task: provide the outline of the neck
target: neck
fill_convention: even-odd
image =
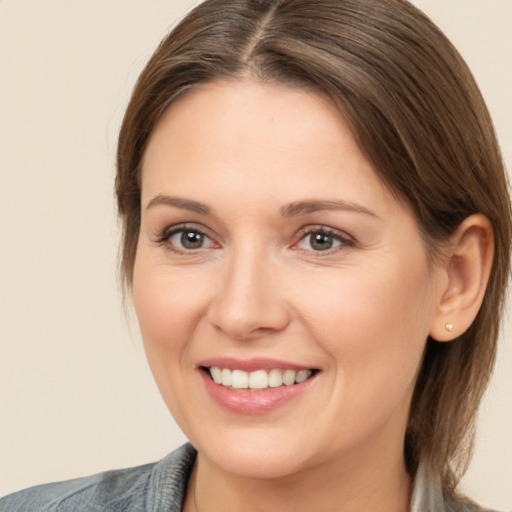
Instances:
[[[383,457],[381,452],[380,457],[370,456],[366,458],[358,457],[358,462],[348,461],[331,461],[279,479],[253,479],[227,473],[199,454],[189,484],[184,512],[232,512],[242,510],[249,512],[281,512],[285,510],[294,510],[294,512],[337,512],[341,509],[345,512],[407,512],[409,508],[411,489],[411,480],[406,470],[402,454],[398,454],[394,457]]]

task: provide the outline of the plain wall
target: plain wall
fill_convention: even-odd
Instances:
[[[161,400],[146,363],[135,324],[129,328],[123,314],[116,278],[117,229],[113,196],[114,158],[117,130],[135,78],[163,35],[195,2],[188,0],[0,0],[0,259],[0,495],[36,484],[157,460],[185,440]],[[457,46],[473,70],[493,116],[509,169],[512,165],[512,0],[417,0],[417,4],[437,22]],[[462,487],[482,504],[506,511],[512,507],[512,329],[510,316],[502,337],[497,368],[480,416],[476,454]]]

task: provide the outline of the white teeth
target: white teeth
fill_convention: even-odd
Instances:
[[[269,373],[268,382],[269,380],[269,387],[280,387],[283,383],[283,375],[281,370],[277,369],[272,369]]]
[[[273,369],[268,372],[265,370],[257,370],[250,373],[242,370],[238,370],[222,369],[218,367],[211,367],[209,370],[211,376],[215,383],[234,389],[245,389],[258,390],[267,389],[268,387],[275,388],[279,387],[283,385],[289,386],[303,382],[312,376],[312,370],[289,370]]]
[[[254,389],[264,389],[268,387],[269,383],[267,372],[264,370],[260,370],[249,373],[249,388]]]
[[[232,382],[231,380],[231,386],[236,389],[247,389],[249,384],[249,375],[247,372],[240,370],[233,370],[231,373]]]
[[[222,385],[227,387],[231,386],[232,382],[232,372],[228,369],[223,369],[221,373],[222,377]]]
[[[220,384],[222,383],[222,371],[217,367],[214,367],[210,368],[210,373],[215,383]]]
[[[288,386],[293,385],[295,382],[296,372],[293,370],[286,370],[283,374],[283,383]]]
[[[302,382],[306,380],[310,377],[312,373],[311,370],[300,370],[299,372],[298,370],[295,380],[295,382],[298,383]]]

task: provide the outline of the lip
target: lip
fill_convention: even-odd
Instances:
[[[268,358],[254,358],[243,360],[226,357],[221,357],[219,358],[210,358],[200,362],[197,366],[202,367],[218,367],[233,370],[237,369],[249,372],[260,370],[265,370],[269,371],[273,369],[290,370],[300,371],[301,370],[314,369],[310,367],[281,360]]]
[[[208,394],[221,407],[237,414],[250,415],[262,415],[275,410],[283,406],[306,391],[316,380],[318,373],[313,374],[308,380],[292,385],[253,391],[249,390],[234,390],[215,383],[203,368],[215,366],[222,368],[243,370],[249,372],[262,369],[267,370],[278,368],[284,370],[290,369],[298,371],[311,368],[305,366],[273,359],[263,359],[257,358],[245,361],[228,358],[215,358],[202,361],[197,370]]]

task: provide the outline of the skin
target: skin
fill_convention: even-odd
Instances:
[[[169,108],[153,132],[143,162],[141,227],[134,270],[133,298],[150,366],[168,408],[199,453],[189,486],[185,510],[252,510],[337,511],[408,511],[411,483],[403,462],[403,440],[413,388],[428,334],[439,321],[439,306],[450,282],[445,267],[430,268],[419,229],[410,211],[385,188],[358,147],[342,116],[328,100],[312,92],[248,81],[211,83],[186,94]],[[274,358],[320,370],[305,392],[275,410],[253,417],[220,408],[207,393],[197,364],[210,357]],[[184,223],[188,231],[205,233],[204,246],[188,250],[180,244],[180,233],[164,241],[163,233]],[[310,200],[344,202],[350,209],[321,209],[282,215],[288,205]],[[313,249],[305,230],[334,233],[333,246],[328,252]],[[166,196],[202,203],[210,212],[200,211],[154,198]]]

